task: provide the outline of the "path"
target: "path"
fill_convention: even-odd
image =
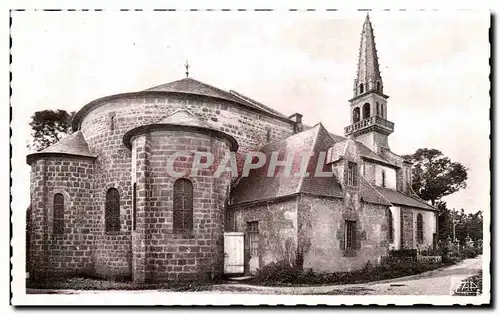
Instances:
[[[481,256],[473,259],[467,259],[456,265],[423,273],[421,274],[395,279],[379,281],[365,284],[349,285],[342,285],[307,287],[273,287],[253,286],[241,284],[225,284],[213,286],[216,291],[235,293],[237,291],[244,293],[267,294],[320,294],[343,295],[451,295],[452,291],[452,286],[458,286],[460,281],[478,273],[482,268],[482,261]]]

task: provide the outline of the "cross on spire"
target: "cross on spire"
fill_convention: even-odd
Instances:
[[[186,77],[189,77],[189,68],[190,66],[187,60],[186,61],[185,67],[186,69],[186,73],[185,71]]]

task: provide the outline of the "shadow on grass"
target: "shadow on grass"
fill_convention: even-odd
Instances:
[[[349,287],[351,288],[341,289],[334,289],[327,292],[316,293],[306,294],[309,295],[371,295],[375,290],[369,288],[363,287]]]

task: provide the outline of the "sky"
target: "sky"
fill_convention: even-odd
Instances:
[[[183,78],[187,59],[190,65],[190,77],[226,90],[235,90],[288,115],[298,112],[304,115],[304,123],[313,125],[320,121],[330,132],[343,135],[343,128],[349,124],[349,100],[352,96],[362,26],[366,13],[355,11],[317,12],[127,12],[113,11],[91,12],[12,12],[12,65],[12,156],[13,197],[24,211],[29,203],[29,167],[26,163],[26,143],[30,141],[29,119],[36,110],[51,109],[77,110],[90,101],[107,95],[136,91]],[[488,31],[490,20],[487,12],[459,11],[433,11],[397,12],[373,11],[370,15],[374,30],[385,94],[390,96],[387,107],[388,120],[395,122],[395,131],[389,138],[389,146],[397,154],[410,154],[421,148],[434,148],[468,168],[468,188],[443,199],[452,207],[470,212],[490,210],[489,135],[489,50]]]

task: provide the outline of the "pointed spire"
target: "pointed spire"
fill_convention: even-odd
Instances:
[[[354,97],[370,90],[377,90],[382,93],[382,80],[380,72],[373,28],[370,19],[368,12],[363,25],[361,36],[360,48],[358,62],[357,76],[355,80],[355,90]]]

